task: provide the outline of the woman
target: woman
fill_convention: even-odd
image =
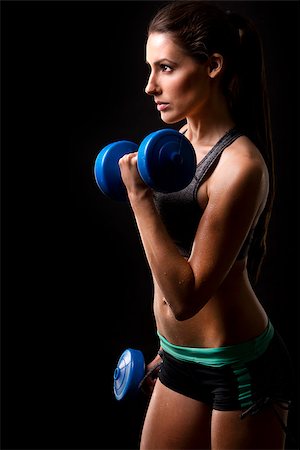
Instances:
[[[152,369],[162,357],[163,362],[153,389],[141,437],[141,449],[283,449],[289,402],[289,358],[281,339],[272,325],[253,288],[265,253],[266,236],[272,207],[274,190],[272,146],[262,50],[257,32],[249,21],[200,1],[173,1],[165,5],[155,16],[149,26],[146,48],[146,58],[150,71],[146,91],[153,99],[164,123],[175,124],[185,121],[180,130],[193,145],[197,158],[197,171],[191,184],[180,192],[165,194],[154,192],[145,185],[138,174],[136,153],[125,155],[119,162],[122,177],[135,218],[154,281],[154,313],[161,346],[159,354],[147,368]]]

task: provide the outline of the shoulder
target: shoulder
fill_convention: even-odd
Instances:
[[[253,191],[267,191],[268,187],[268,172],[266,164],[259,150],[247,136],[241,136],[223,151],[220,161],[212,175],[210,184],[212,189],[220,189],[221,186],[228,189],[250,189]]]
[[[247,175],[263,175],[268,173],[266,164],[260,151],[248,137],[242,136],[238,138],[229,146],[224,150],[220,160],[220,167],[225,175],[229,170],[231,176]]]

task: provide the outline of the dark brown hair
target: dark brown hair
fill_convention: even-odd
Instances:
[[[178,45],[180,45],[184,52],[198,61],[202,62],[209,58],[213,53],[220,53],[224,59],[224,73],[222,79],[222,88],[228,102],[232,116],[237,126],[255,143],[264,158],[269,171],[270,185],[268,198],[266,206],[255,229],[253,240],[249,253],[248,266],[251,279],[256,283],[266,251],[266,238],[273,204],[275,187],[274,182],[274,162],[269,104],[266,86],[266,75],[262,43],[258,32],[253,22],[238,14],[223,10],[214,4],[202,0],[196,1],[174,0],[167,3],[159,10],[151,21],[148,28],[148,35],[153,32],[170,33]]]

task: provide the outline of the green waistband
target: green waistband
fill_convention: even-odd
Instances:
[[[248,362],[257,358],[265,352],[274,334],[274,329],[270,321],[264,332],[259,336],[249,341],[234,345],[215,348],[188,347],[175,345],[171,343],[164,337],[157,332],[159,337],[161,346],[163,350],[175,358],[182,361],[192,362],[214,367],[220,367],[226,365],[238,365]]]

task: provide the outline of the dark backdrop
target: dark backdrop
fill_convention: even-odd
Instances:
[[[152,287],[147,266],[130,209],[127,204],[116,203],[104,197],[95,184],[93,166],[98,152],[107,143],[121,139],[139,141],[150,132],[164,127],[151,101],[144,93],[147,71],[144,61],[144,41],[148,20],[162,3],[154,1],[89,2],[55,1],[1,1],[2,107],[2,328],[2,449],[9,449],[130,449],[136,448],[147,400],[142,395],[130,403],[116,402],[112,390],[112,374],[121,352],[128,347],[142,349],[147,361],[154,356],[158,346],[151,309]],[[270,229],[268,254],[257,290],[274,324],[285,338],[297,370],[298,353],[297,224],[297,166],[299,146],[297,137],[298,101],[298,47],[299,3],[275,1],[263,2],[237,2],[219,2],[255,19],[264,40],[273,120],[277,178],[277,195]],[[290,420],[290,431],[296,432],[297,404],[296,393]]]

